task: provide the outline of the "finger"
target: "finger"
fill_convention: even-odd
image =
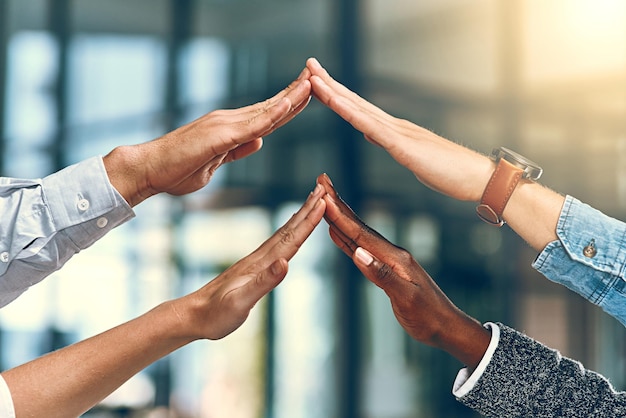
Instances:
[[[293,81],[285,88],[272,97],[262,102],[250,106],[244,107],[240,109],[242,113],[248,112],[253,114],[261,112],[279,103],[287,98],[292,105],[290,112],[299,107],[310,99],[311,92],[310,73],[306,67],[297,79]]]
[[[411,291],[414,291],[414,287],[411,281],[404,280],[397,274],[391,266],[378,259],[372,253],[361,247],[357,247],[352,258],[354,263],[366,278],[385,291],[390,298],[396,295],[409,295]]]
[[[289,260],[294,256],[322,219],[325,208],[325,202],[320,199],[315,204],[314,208],[306,216],[303,220],[296,224],[287,224],[277,231],[277,235],[280,239],[269,249],[267,256],[270,260],[279,257],[283,257]]]
[[[320,185],[316,185],[315,189],[311,192],[301,208],[282,226],[267,240],[257,249],[256,253],[263,257],[283,257],[289,260],[322,219],[325,209],[325,203],[321,198],[324,192],[324,188]]]
[[[352,241],[358,245],[364,246],[384,243],[396,248],[376,231],[371,228],[361,220],[347,204],[343,201],[334,188],[330,179],[327,175],[324,174],[318,177],[318,182],[323,185],[328,194],[323,198],[326,202],[326,211],[324,217],[329,225],[333,226]]]
[[[250,309],[264,296],[276,287],[285,277],[288,271],[288,261],[283,258],[279,258],[272,263],[256,276],[255,280],[251,280],[237,290],[242,303]]]
[[[283,119],[276,123],[276,125],[272,127],[272,131],[275,131],[289,122],[299,114],[310,103],[311,97],[309,94],[305,100],[290,111],[288,115],[286,115]]]
[[[325,104],[334,109],[332,105],[334,99],[341,98],[342,100],[337,104],[351,104],[358,107],[361,111],[367,111],[373,115],[387,115],[384,111],[363,98],[333,78],[328,73],[315,58],[310,58],[307,62],[307,68],[309,68],[312,74],[310,78],[312,85],[314,94]]]
[[[258,138],[250,142],[245,143],[228,152],[226,157],[223,162],[226,163],[245,158],[255,153],[261,149],[263,144],[263,138]]]
[[[260,108],[267,108],[275,105],[287,96],[291,96],[290,101],[293,103],[298,104],[305,100],[309,94],[302,95],[298,88],[306,87],[309,86],[308,92],[310,93],[310,82],[308,82],[311,74],[309,69],[305,67],[296,79],[291,82],[288,86],[263,102],[260,102],[232,110],[240,114],[245,114],[250,112],[254,113],[258,112]],[[293,96],[301,99],[292,100]]]
[[[317,59],[312,57],[307,60],[306,65],[311,73],[311,78],[316,77],[323,81],[323,82],[333,93],[338,94],[344,97],[349,98],[355,99],[358,95],[334,79],[319,62]]]
[[[299,80],[288,92],[287,88],[272,98],[265,101],[241,108],[214,111],[209,114],[213,123],[222,127],[221,139],[211,145],[213,154],[219,154],[228,152],[241,145],[267,135],[294,118],[306,105],[310,99],[310,83],[308,79]]]
[[[311,98],[311,82],[307,79],[301,81],[292,89],[286,94],[283,100],[289,100],[290,106],[286,112],[281,113],[277,112],[276,116],[269,114],[272,123],[268,130],[262,134],[266,135],[290,121],[298,115],[308,104]]]
[[[312,90],[315,97],[349,123],[356,129],[369,136],[379,137],[384,138],[385,135],[389,136],[389,130],[396,128],[389,122],[396,120],[393,117],[374,105],[352,92],[346,95],[339,93],[319,77],[313,76],[311,79]],[[342,87],[341,90],[346,89]]]
[[[352,254],[354,254],[354,250],[357,248],[356,244],[347,237],[340,231],[336,228],[331,225],[328,229],[328,234],[335,245],[349,257],[352,258]]]
[[[221,154],[215,156],[198,168],[184,176],[179,176],[176,182],[172,181],[168,189],[168,193],[178,196],[190,193],[200,189],[208,184],[214,173],[227,158],[227,154]]]
[[[349,89],[332,78],[316,59],[310,58],[307,62],[307,66],[311,71],[311,77],[312,91],[314,96],[348,122],[356,129],[371,137],[377,137],[376,143],[383,140],[390,135],[390,130],[395,128],[395,118]]]

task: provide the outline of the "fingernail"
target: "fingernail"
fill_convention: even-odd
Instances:
[[[311,195],[315,196],[320,195],[323,189],[323,187],[321,184],[317,183],[315,187],[311,193]]]
[[[286,97],[283,97],[279,103],[283,103],[284,102],[288,104],[288,112],[291,111],[292,107],[292,103],[290,99]]]
[[[355,251],[355,256],[359,262],[367,266],[368,266],[374,261],[373,257],[369,252],[364,249],[360,247],[358,247]]]
[[[275,261],[275,263],[274,261],[270,267],[271,271],[271,273],[275,276],[279,276],[282,272],[282,266],[280,262],[279,261]]]
[[[313,66],[317,68],[321,68],[321,65],[317,59],[313,57],[310,58],[312,65],[313,63]]]

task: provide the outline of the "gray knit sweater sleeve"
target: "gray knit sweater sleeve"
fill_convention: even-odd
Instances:
[[[498,324],[501,330],[500,342],[490,362],[482,376],[472,390],[458,401],[486,416],[495,418],[524,417],[578,417],[582,418],[599,417],[626,417],[626,392],[616,392],[608,381],[599,374],[586,370],[580,363],[562,356],[556,351],[502,324]]]

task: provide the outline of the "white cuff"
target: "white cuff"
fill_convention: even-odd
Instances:
[[[488,322],[483,325],[491,330],[491,339],[488,347],[483,357],[478,365],[470,376],[468,369],[464,368],[460,370],[454,382],[452,393],[458,398],[461,398],[470,392],[481,377],[490,361],[499,343],[500,333],[500,329],[495,323]]]
[[[13,403],[9,388],[6,384],[5,380],[0,375],[0,416],[6,418],[15,418],[15,412]]]

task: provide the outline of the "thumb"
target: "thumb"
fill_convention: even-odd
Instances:
[[[355,250],[353,259],[358,268],[366,268],[372,265],[374,261],[373,255],[363,248],[359,247]]]
[[[245,304],[251,307],[255,305],[258,301],[277,286],[285,277],[288,271],[288,263],[286,259],[282,258],[275,261],[256,276],[256,279],[249,282],[241,289],[242,298]]]
[[[269,271],[267,281],[270,282],[272,288],[278,285],[286,275],[288,271],[288,262],[285,258],[281,258],[276,260],[270,265],[268,269]]]
[[[372,282],[382,289],[388,288],[393,281],[391,277],[395,275],[392,269],[386,264],[377,259],[368,251],[361,247],[359,247],[354,251],[353,260],[355,264],[364,275]]]
[[[355,251],[353,256],[353,260],[358,269],[365,275],[367,279],[380,288],[393,300],[398,296],[410,294],[413,286],[411,282],[398,275],[390,265],[380,260],[362,247],[358,247]]]

